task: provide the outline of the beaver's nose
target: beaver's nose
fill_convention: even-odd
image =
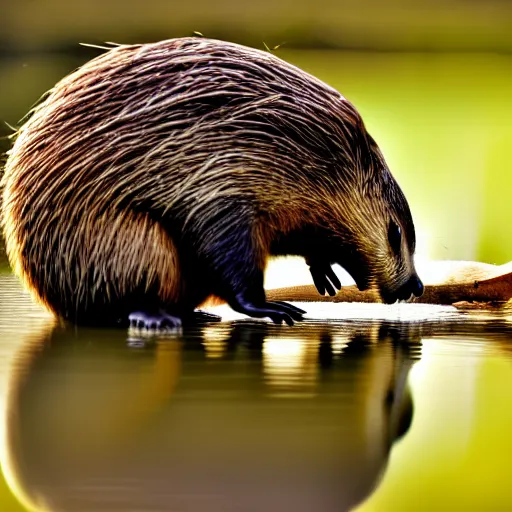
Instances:
[[[424,289],[424,285],[415,273],[410,279],[395,292],[396,299],[401,300],[406,300],[410,299],[413,295],[419,298],[423,293]]]
[[[382,298],[385,303],[393,303],[397,301],[397,300],[404,301],[410,300],[413,296],[420,297],[423,293],[424,289],[424,285],[416,274],[413,274],[404,284],[394,291],[390,293],[386,293],[385,291],[381,290],[381,294]]]
[[[406,284],[409,288],[412,294],[416,296],[417,297],[421,297],[424,291],[424,286],[422,282],[417,275],[414,275]]]
[[[419,297],[423,294],[424,290],[424,286],[422,282],[416,274],[413,274],[404,284],[394,291],[390,291],[383,289],[380,290],[381,296],[384,302],[390,304],[394,303],[398,300],[404,301],[410,300],[414,296]]]

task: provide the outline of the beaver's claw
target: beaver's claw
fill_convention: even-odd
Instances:
[[[270,318],[274,323],[279,324],[284,322],[290,326],[294,324],[294,321],[299,321],[303,320],[303,315],[305,311],[285,302],[277,301],[270,301],[256,305],[251,301],[246,299],[243,293],[237,295],[235,301],[232,306],[235,310],[253,317],[261,318],[266,317]]]
[[[214,322],[220,322],[222,318],[218,315],[214,314],[201,310],[195,310],[190,317],[184,317],[184,323],[186,324],[191,323],[196,324],[200,324]]]
[[[325,295],[326,290],[330,296],[336,295],[336,291],[342,287],[339,279],[334,272],[331,266],[328,262],[315,262],[310,265],[310,270],[314,284],[320,295]]]
[[[149,313],[141,311],[137,311],[131,313],[128,317],[130,327],[149,330],[166,330],[168,329],[172,330],[180,328],[182,326],[182,322],[180,318],[171,315],[163,311],[155,313]]]

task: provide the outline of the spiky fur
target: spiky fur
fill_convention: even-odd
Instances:
[[[294,253],[310,258],[328,251],[327,259],[341,263],[365,285],[376,284],[382,289],[396,290],[413,272],[414,230],[407,202],[355,108],[333,88],[271,54],[229,43],[201,38],[182,38],[150,44],[115,47],[61,80],[35,109],[19,131],[8,158],[3,179],[3,225],[9,259],[15,271],[40,300],[59,316],[80,323],[109,322],[143,303],[180,313],[194,308],[212,294],[231,302],[235,293],[253,279],[258,287],[268,255]],[[386,231],[391,218],[405,231],[400,255],[391,255]]]

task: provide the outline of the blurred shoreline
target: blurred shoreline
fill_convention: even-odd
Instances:
[[[103,52],[99,49],[79,44],[101,45],[109,41],[130,45],[192,35],[196,30],[206,37],[226,40],[265,50],[265,48],[333,86],[358,108],[368,129],[384,153],[390,169],[406,194],[415,220],[419,258],[442,260],[471,260],[499,264],[511,260],[512,238],[507,220],[512,212],[512,204],[508,199],[512,162],[510,158],[512,101],[509,93],[512,86],[512,3],[501,0],[432,0],[380,2],[376,0],[343,0],[335,3],[327,0],[265,0],[255,3],[227,0],[180,3],[167,0],[153,0],[147,4],[108,0],[71,3],[60,0],[38,1],[4,0],[0,5],[0,138],[0,173],[13,129],[46,90],[79,66]],[[4,260],[0,243],[0,268]]]
[[[148,42],[166,38],[189,36],[198,31],[208,37],[230,40],[264,49],[264,41],[270,48],[285,42],[289,48],[303,48],[378,51],[469,51],[512,52],[512,3],[498,0],[476,0],[465,2],[455,0],[439,1],[419,0],[413,3],[402,0],[383,2],[375,0],[331,2],[327,0],[318,0],[314,3],[307,0],[263,0],[254,3],[226,0],[211,2],[204,0],[182,3],[165,0],[152,0],[149,6],[143,3],[131,3],[129,9],[122,0],[92,0],[88,2],[70,3],[63,0],[49,0],[42,2],[6,0],[0,10],[4,23],[0,38],[0,56],[18,52],[46,52],[73,48],[77,41],[96,43],[111,41],[126,43]]]

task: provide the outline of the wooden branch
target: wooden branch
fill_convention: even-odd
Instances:
[[[425,281],[425,291],[422,297],[414,302],[447,305],[454,305],[461,308],[484,306],[507,306],[512,305],[512,273],[511,264],[499,266],[480,264],[473,262],[450,262],[451,268],[449,273],[444,272],[441,281],[431,274],[432,285]],[[376,291],[369,291],[361,292],[354,286],[343,287],[334,297],[320,295],[312,284],[267,290],[267,300],[330,302],[381,302]]]

